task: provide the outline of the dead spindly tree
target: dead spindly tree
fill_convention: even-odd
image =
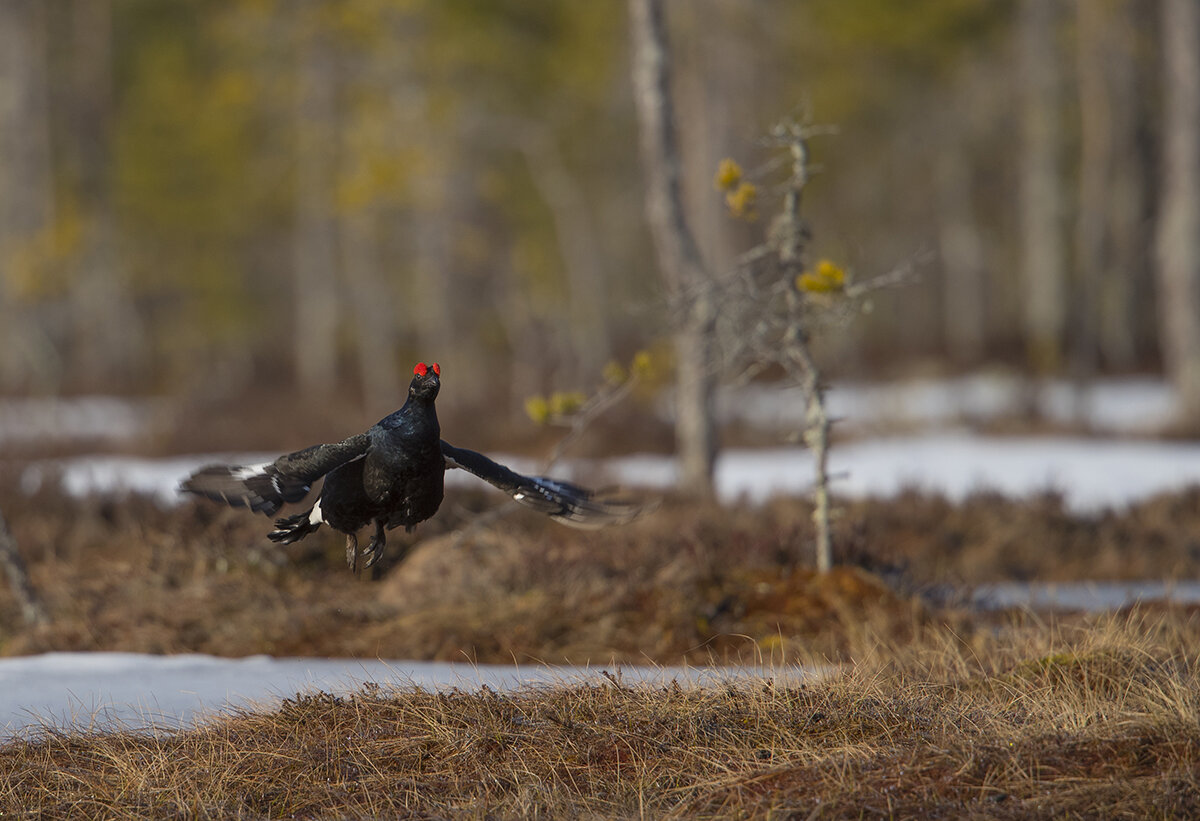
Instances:
[[[1167,372],[1179,396],[1179,423],[1193,424],[1200,413],[1200,146],[1200,9],[1193,0],[1169,0],[1163,4],[1164,121],[1162,155],[1163,166],[1160,207],[1156,242],[1163,356]]]
[[[45,611],[30,581],[24,562],[18,549],[17,544],[1,513],[0,516],[0,565],[8,579],[11,591],[20,607],[23,619],[28,624],[39,624],[48,620]]]
[[[857,282],[850,281],[843,268],[826,259],[813,266],[808,260],[811,232],[801,213],[803,195],[811,174],[809,140],[831,130],[788,120],[773,128],[769,140],[778,154],[764,169],[764,175],[784,168],[781,203],[762,243],[742,256],[733,272],[712,282],[712,303],[722,306],[717,318],[717,339],[722,369],[745,381],[770,368],[782,369],[790,383],[802,389],[805,405],[802,439],[813,453],[815,469],[813,487],[817,567],[822,573],[832,567],[831,509],[828,461],[832,423],[825,401],[825,387],[812,344],[814,336],[862,312],[870,292],[904,281],[913,275],[915,259],[882,275]],[[727,159],[718,171],[717,184],[724,193],[732,215],[753,218],[759,185],[744,179],[740,166]]]
[[[712,340],[717,305],[712,301],[711,274],[703,259],[683,207],[681,184],[681,153],[675,120],[667,32],[662,0],[629,0],[634,86],[639,125],[641,153],[646,187],[646,214],[669,307],[677,322],[674,334],[676,367],[676,440],[682,490],[697,495],[711,495],[717,446],[713,395],[715,371],[712,366]]]

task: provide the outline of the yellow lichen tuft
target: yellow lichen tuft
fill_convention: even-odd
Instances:
[[[828,259],[823,259],[818,262],[815,272],[807,271],[799,275],[796,280],[796,288],[810,293],[827,294],[841,291],[845,285],[845,271]]]
[[[717,190],[731,192],[738,186],[742,179],[742,169],[736,161],[730,158],[725,158],[720,161],[714,181],[714,186]]]
[[[551,416],[551,411],[550,404],[545,397],[538,395],[527,397],[524,404],[526,413],[532,421],[538,424],[546,424],[549,420]]]
[[[550,398],[548,403],[550,416],[556,418],[568,416],[577,411],[586,403],[587,398],[584,393],[577,391],[571,392],[555,392]]]
[[[757,188],[754,184],[742,181],[736,189],[728,192],[725,197],[726,203],[732,216],[750,221],[757,218],[755,207],[757,199]]]
[[[818,262],[817,269],[817,275],[829,282],[838,286],[843,286],[845,281],[845,271],[827,259],[823,259]]]
[[[647,350],[639,350],[633,357],[630,368],[632,374],[640,379],[647,379],[653,373],[654,365],[652,355]]]
[[[620,385],[626,381],[629,375],[625,367],[619,361],[613,360],[605,365],[602,372],[602,376],[606,384],[614,386]]]

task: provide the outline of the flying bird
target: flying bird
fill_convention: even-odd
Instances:
[[[355,572],[361,556],[368,568],[378,562],[386,547],[386,530],[402,526],[408,531],[435,514],[442,502],[445,470],[464,469],[510,495],[513,499],[569,526],[593,528],[629,522],[645,509],[629,501],[599,499],[593,491],[561,480],[519,474],[478,452],[454,446],[441,439],[435,404],[441,383],[439,364],[417,363],[404,405],[364,432],[336,443],[315,445],[257,465],[212,465],[199,469],[183,482],[180,490],[274,517],[285,503],[301,502],[323,476],[325,481],[313,506],[295,515],[277,519],[268,539],[288,545],[318,530],[323,523],[346,535],[346,561]],[[357,531],[374,523],[374,536],[364,552],[358,549]]]

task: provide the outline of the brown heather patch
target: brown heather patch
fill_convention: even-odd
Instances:
[[[589,685],[544,686],[508,693],[385,689],[371,684],[349,698],[310,693],[289,700],[274,712],[216,719],[196,729],[152,736],[120,731],[35,735],[0,746],[0,814],[43,817],[334,818],[395,817],[766,818],[770,817],[1189,818],[1200,812],[1200,668],[1196,657],[1200,628],[1195,618],[1170,613],[1147,617],[1101,619],[1083,629],[1022,628],[968,648],[941,635],[895,650],[880,646],[870,656],[822,681],[803,685],[769,681],[705,687],[623,685],[617,677]]]
[[[14,495],[0,499],[52,621],[34,630],[20,626],[8,589],[0,587],[0,653],[15,654],[55,650],[117,650],[159,653],[198,652],[235,656],[258,653],[521,662],[658,662],[843,657],[872,632],[900,639],[929,618],[922,603],[894,591],[870,571],[847,566],[822,579],[804,566],[808,514],[802,503],[780,504],[766,511],[716,509],[669,503],[660,512],[632,526],[596,532],[577,532],[519,513],[463,538],[451,530],[469,522],[488,495],[454,494],[436,519],[422,526],[410,557],[397,561],[407,537],[396,532],[379,581],[354,577],[344,568],[340,536],[324,532],[283,550],[265,540],[266,518],[197,503],[163,511],[145,499],[76,501],[47,493],[28,499]]]
[[[1158,496],[1119,511],[1107,510],[1085,516],[1068,511],[1059,494],[1047,493],[1029,500],[1012,500],[993,493],[978,493],[957,504],[938,496],[909,492],[894,499],[853,502],[844,506],[837,542],[845,559],[881,569],[900,568],[916,583],[959,582],[973,583],[1002,580],[1074,581],[1088,579],[1196,578],[1200,565],[1200,487]]]
[[[1121,513],[1074,516],[1052,495],[1021,504],[983,493],[955,506],[938,497],[907,494],[895,500],[844,503],[834,540],[841,566],[824,578],[812,573],[810,508],[803,500],[778,499],[762,508],[701,506],[668,499],[656,513],[628,527],[581,533],[520,512],[480,530],[469,527],[477,512],[497,500],[494,494],[453,493],[437,518],[421,526],[409,558],[397,561],[408,536],[395,532],[378,580],[353,577],[343,566],[341,537],[325,531],[282,550],[264,539],[270,522],[263,517],[194,502],[166,511],[146,500],[73,500],[48,491],[29,498],[0,481],[0,502],[53,621],[34,630],[22,626],[7,586],[0,585],[0,655],[59,650],[120,650],[158,653],[267,654],[562,663],[855,660],[880,639],[899,646],[930,630],[950,630],[967,642],[985,625],[980,615],[931,602],[918,594],[929,586],[1009,579],[1195,578],[1200,539],[1200,491],[1163,496]]]
[[[1074,517],[1051,495],[1024,505],[981,494],[958,506],[924,495],[843,505],[836,541],[843,566],[823,579],[809,572],[810,510],[802,501],[780,499],[760,509],[704,507],[668,500],[658,513],[630,527],[583,534],[518,514],[462,538],[457,533],[493,496],[455,493],[405,562],[388,564],[377,581],[351,576],[342,565],[340,538],[326,533],[280,552],[264,539],[264,518],[197,504],[164,511],[144,500],[74,501],[49,492],[27,497],[0,485],[0,501],[53,621],[43,628],[23,628],[7,589],[0,589],[0,653],[88,649],[183,652],[576,662],[832,661],[844,663],[830,679],[804,686],[773,682],[702,688],[561,685],[504,694],[394,690],[370,686],[353,696],[299,695],[273,713],[242,715],[155,737],[122,731],[35,734],[0,746],[0,817],[832,817],[1195,817],[1200,815],[1199,628],[1195,609],[1148,606],[1110,616],[982,615],[926,602],[913,591],[955,579],[1195,577],[1200,496],[1193,492],[1153,499],[1122,514]]]

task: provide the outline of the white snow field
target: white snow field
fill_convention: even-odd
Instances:
[[[1159,493],[1200,483],[1200,442],[1141,440],[1109,440],[1081,437],[988,437],[961,430],[849,441],[832,447],[830,460],[835,492],[852,497],[889,497],[909,488],[941,493],[954,500],[983,489],[1018,497],[1054,490],[1062,493],[1069,508],[1080,511],[1122,506]],[[194,469],[215,461],[244,464],[274,458],[268,453],[185,456],[159,459],[118,456],[94,456],[34,463],[24,470],[21,484],[31,491],[56,478],[71,495],[145,493],[168,505],[179,503],[178,483]],[[724,450],[715,470],[719,498],[728,503],[760,503],[774,495],[804,493],[812,483],[811,454],[799,447],[756,450]],[[598,461],[568,461],[554,471],[556,476],[596,486],[612,482],[646,488],[668,488],[675,482],[675,463],[667,456],[642,455]],[[495,455],[516,470],[532,471],[536,466],[527,459]],[[446,474],[449,484],[483,483],[459,470]]]
[[[385,688],[460,689],[470,691],[486,686],[503,691],[525,686],[602,681],[605,671],[628,684],[667,684],[674,680],[687,687],[767,676],[799,681],[818,674],[797,667],[765,668],[665,668],[618,665],[591,668],[575,667],[479,665],[456,663],[309,658],[278,659],[265,656],[230,659],[196,654],[162,655],[104,652],[88,652],[0,658],[0,741],[25,733],[43,731],[49,728],[167,730],[187,727],[230,711],[267,709],[300,692],[354,693],[368,681]]]
[[[981,424],[1019,416],[1030,410],[1049,422],[1081,426],[1097,433],[1126,435],[1152,433],[1169,424],[1176,408],[1175,396],[1168,384],[1152,376],[1099,380],[1083,387],[1057,379],[1032,384],[1012,374],[984,373],[946,379],[916,379],[893,382],[836,382],[827,393],[828,410],[848,430],[899,429],[916,430],[964,424]],[[717,409],[721,418],[769,430],[795,429],[804,419],[805,403],[800,389],[755,384],[719,392]]]
[[[886,386],[841,386],[829,394],[834,413],[845,417],[861,438],[836,444],[830,453],[835,492],[848,496],[890,496],[911,487],[959,498],[986,489],[1018,498],[1051,490],[1062,493],[1067,505],[1078,512],[1121,507],[1152,495],[1200,484],[1200,442],[1158,441],[1147,439],[1055,436],[991,437],[973,433],[965,426],[1011,413],[1017,392],[1012,383],[991,377]],[[203,656],[148,656],[108,653],[57,653],[33,657],[0,659],[0,739],[43,726],[108,727],[114,722],[144,729],[176,727],[227,708],[267,707],[304,688],[347,693],[368,680],[387,686],[507,687],[599,676],[599,669],[504,667],[331,659],[220,659]],[[210,462],[252,463],[275,457],[273,453],[201,455],[160,459],[102,456],[35,462],[25,468],[21,482],[28,491],[57,480],[71,495],[148,493],[165,505],[179,503],[178,483],[193,470]],[[1152,431],[1169,420],[1174,400],[1158,381],[1136,380],[1100,384],[1081,394],[1057,382],[1042,386],[1034,400],[1049,419],[1081,418],[1090,430],[1128,435]],[[805,493],[812,480],[812,460],[804,449],[792,447],[763,450],[728,450],[721,453],[716,475],[719,496],[728,504],[757,504],[776,494]],[[1118,607],[1143,598],[1200,601],[1200,583],[1106,585],[1083,582],[1074,586],[992,585],[973,594],[978,606]],[[671,458],[645,455],[600,461],[565,462],[553,475],[596,486],[612,482],[654,489],[670,487],[676,474]],[[785,431],[803,405],[793,392],[746,387],[741,401],[722,405],[745,423]],[[85,436],[101,431],[118,438],[138,424],[136,413],[120,406],[91,402],[73,411],[69,405],[53,410]],[[45,409],[0,403],[0,439],[49,437],[54,427],[29,422]],[[627,678],[703,682],[730,675],[776,674],[780,671],[690,671],[623,668]],[[517,470],[534,470],[533,462],[496,455]],[[479,480],[455,470],[447,480],[461,485]],[[872,429],[911,433],[870,438]]]

